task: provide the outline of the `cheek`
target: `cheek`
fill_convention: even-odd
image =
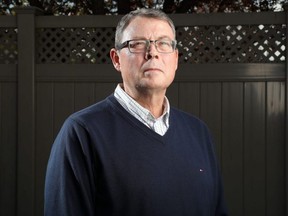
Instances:
[[[128,79],[134,80],[135,78],[132,77],[137,77],[140,66],[139,60],[136,59],[138,58],[128,57],[130,56],[125,56],[125,58],[122,58],[120,62],[120,69],[121,75],[123,79],[123,80],[128,81]]]
[[[174,66],[175,70],[176,71],[178,67],[178,50],[176,50],[174,59],[175,61],[175,68]]]
[[[169,70],[169,74],[174,74],[178,67],[178,57],[175,57],[167,59],[165,63],[168,70]]]
[[[132,69],[130,68],[137,68],[139,64],[139,58],[136,58],[138,57],[134,55],[130,55],[130,53],[127,53],[121,57],[119,61],[120,63],[121,70],[125,71],[130,70]]]

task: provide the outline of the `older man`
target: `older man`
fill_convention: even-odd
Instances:
[[[115,40],[115,48],[111,49],[110,54],[115,69],[121,74],[123,82],[117,86],[114,93],[102,101],[72,115],[66,120],[54,143],[48,165],[46,178],[45,193],[45,216],[51,216],[83,216],[119,216],[227,216],[223,199],[221,179],[210,133],[204,123],[191,115],[170,107],[166,94],[166,90],[173,81],[178,63],[178,52],[176,45],[174,24],[167,15],[160,11],[151,9],[141,9],[132,12],[123,17],[117,26]]]

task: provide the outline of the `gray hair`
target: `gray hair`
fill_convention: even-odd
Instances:
[[[152,9],[143,8],[136,10],[132,11],[121,18],[116,28],[115,39],[115,47],[117,48],[121,43],[122,38],[123,34],[124,31],[131,22],[133,20],[137,17],[153,18],[156,19],[166,21],[170,26],[173,32],[174,36],[175,37],[176,37],[176,33],[175,26],[173,22],[168,16],[168,15],[161,11],[162,10]]]

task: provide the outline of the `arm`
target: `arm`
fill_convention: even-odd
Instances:
[[[89,137],[87,131],[80,125],[76,122],[70,119],[68,119],[64,124],[59,133],[53,145],[48,163],[46,176],[45,189],[45,199],[44,206],[45,216],[65,216],[82,215],[91,216],[95,214],[95,189],[92,158],[91,155],[93,155],[89,146]]]
[[[215,215],[218,216],[228,216],[228,212],[226,207],[226,203],[224,197],[223,186],[222,179],[220,175],[220,170],[219,173],[219,180],[218,187],[219,187],[218,194],[218,200],[216,208],[216,212]]]
[[[214,140],[213,142],[212,134],[206,125],[205,124],[206,130],[206,135],[203,137],[208,137],[207,143],[208,143],[207,151],[210,159],[210,163],[214,174],[213,173],[215,185],[215,192],[216,192],[214,196],[215,202],[215,216],[228,216],[228,213],[225,200],[224,193],[222,177],[218,159],[216,154]]]

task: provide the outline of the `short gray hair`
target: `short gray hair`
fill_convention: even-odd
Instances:
[[[116,28],[115,39],[115,46],[116,50],[117,48],[121,43],[122,38],[123,34],[124,31],[131,22],[133,20],[137,17],[153,18],[156,19],[165,21],[168,23],[172,30],[174,35],[174,37],[176,37],[176,33],[175,26],[173,22],[168,16],[168,15],[161,11],[162,10],[152,9],[143,8],[136,10],[132,11],[121,18]]]

